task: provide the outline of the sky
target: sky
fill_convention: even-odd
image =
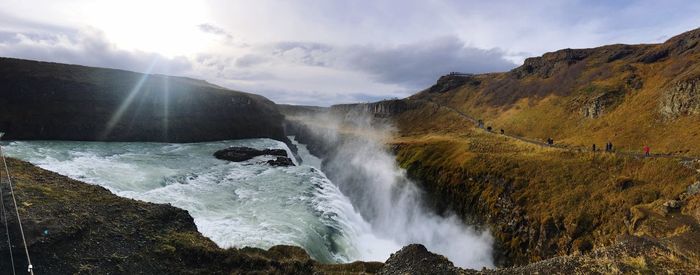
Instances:
[[[585,48],[617,43],[658,43],[683,32],[700,27],[700,0],[589,0],[471,1],[407,0],[397,1],[375,0],[358,1],[306,0],[217,0],[195,1],[162,0],[120,1],[90,0],[0,0],[0,56],[113,68],[197,78],[232,89],[264,95],[278,103],[326,106],[333,104],[406,97],[430,86],[442,75],[452,72],[479,73],[505,71],[521,65],[525,58],[564,48]]]

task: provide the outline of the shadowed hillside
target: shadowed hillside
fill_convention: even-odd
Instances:
[[[0,58],[0,130],[7,132],[6,139],[35,139],[186,142],[263,137],[286,140],[282,124],[282,117],[274,103],[261,96],[230,90],[201,81],[187,78],[144,74],[118,70],[5,58]]]

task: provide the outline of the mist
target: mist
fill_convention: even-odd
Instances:
[[[343,115],[328,113],[314,116],[295,119],[308,127],[309,134],[316,144],[325,149],[322,168],[326,175],[351,202],[354,208],[370,226],[371,234],[380,239],[387,240],[395,245],[379,247],[373,244],[362,243],[361,238],[356,246],[361,251],[371,250],[376,254],[388,255],[396,251],[396,248],[415,243],[422,244],[432,252],[446,256],[458,266],[469,268],[493,267],[493,239],[489,231],[478,231],[453,214],[439,215],[425,205],[426,196],[416,183],[408,178],[405,170],[396,165],[395,156],[390,153],[385,143],[396,130],[387,122],[380,122],[361,112],[354,111]]]

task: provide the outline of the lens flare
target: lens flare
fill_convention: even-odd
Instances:
[[[126,111],[132,104],[135,98],[139,95],[144,84],[149,77],[152,70],[156,64],[156,61],[154,60],[146,71],[133,88],[128,95],[121,104],[117,110],[111,117],[107,124],[106,128],[100,136],[100,139],[103,140],[109,137],[115,127],[121,120],[123,116]]]

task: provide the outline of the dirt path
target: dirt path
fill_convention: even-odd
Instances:
[[[480,127],[479,126],[479,120],[452,107],[440,104],[431,100],[417,99],[413,99],[411,100],[426,102],[437,106],[440,108],[444,108],[456,113],[461,117],[473,123],[476,128],[479,128],[486,132],[504,136],[524,142],[544,147],[551,147],[574,152],[590,152],[590,148],[566,146],[558,144],[550,145],[545,142],[528,138],[505,133],[501,134],[495,131],[489,131]],[[670,154],[652,154],[648,156],[642,153],[627,152],[619,151],[615,151],[613,152],[605,152],[623,156],[638,157],[663,158],[671,158],[686,161],[693,161],[700,160],[700,157],[679,156]]]

